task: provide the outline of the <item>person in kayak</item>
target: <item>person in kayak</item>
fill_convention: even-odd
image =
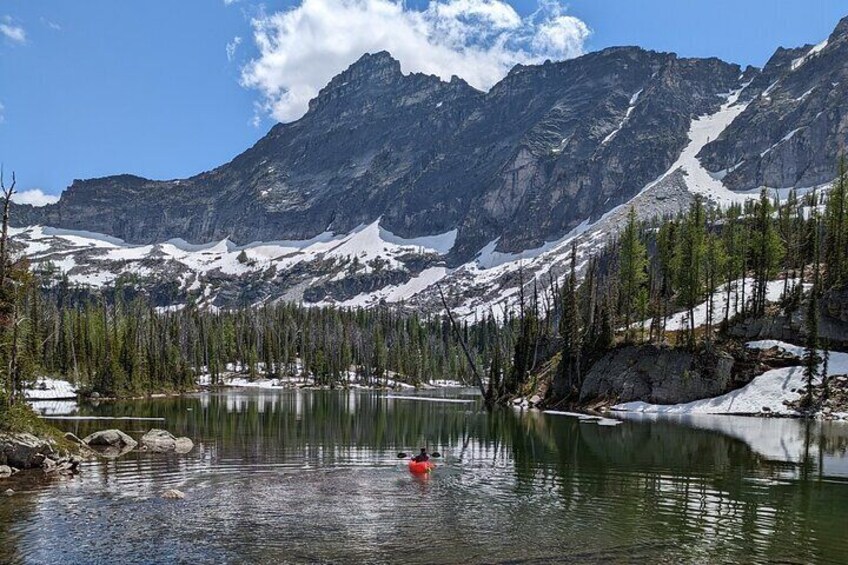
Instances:
[[[426,448],[421,448],[420,453],[412,458],[412,461],[417,462],[426,462],[430,460],[430,457],[427,452]]]

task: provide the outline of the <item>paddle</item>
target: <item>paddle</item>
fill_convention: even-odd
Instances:
[[[404,452],[400,452],[396,455],[398,459],[405,459],[409,457],[410,457],[410,455]],[[434,452],[430,454],[430,457],[435,458],[440,458],[441,454],[438,452]]]

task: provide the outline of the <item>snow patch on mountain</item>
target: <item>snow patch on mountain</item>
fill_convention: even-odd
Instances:
[[[676,170],[681,169],[686,176],[686,183],[690,192],[701,195],[721,206],[727,206],[734,203],[740,203],[751,198],[750,194],[738,193],[727,189],[717,175],[706,170],[701,164],[697,156],[706,144],[715,139],[744,111],[747,105],[738,101],[744,86],[728,95],[726,101],[717,112],[699,117],[692,120],[688,134],[690,142],[667,172],[645,187],[644,191],[654,186]]]
[[[629,106],[623,118],[615,130],[614,130],[604,138],[601,145],[605,145],[613,139],[618,132],[625,126],[631,115],[643,90],[642,88],[631,97],[629,102]]]
[[[830,41],[826,39],[818,44],[814,46],[803,56],[794,60],[791,64],[791,70],[794,71],[796,70],[806,63],[811,58],[815,56],[826,48]]]

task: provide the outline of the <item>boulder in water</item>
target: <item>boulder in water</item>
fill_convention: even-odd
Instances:
[[[85,444],[91,447],[98,447],[135,448],[138,444],[135,440],[120,430],[114,429],[94,432],[82,440]]]
[[[184,437],[177,438],[167,431],[160,429],[152,429],[141,438],[141,443],[149,450],[153,452],[168,452],[173,451],[177,453],[187,453],[193,449],[193,443],[191,439]]]
[[[163,499],[176,500],[181,500],[185,498],[185,494],[183,492],[176,489],[169,489],[161,495]]]
[[[0,478],[6,478],[12,475],[13,471],[11,467],[4,465],[0,465]]]
[[[113,429],[93,433],[82,440],[83,443],[94,450],[98,455],[108,458],[117,458],[127,453],[135,448],[138,444],[135,440],[120,430]]]

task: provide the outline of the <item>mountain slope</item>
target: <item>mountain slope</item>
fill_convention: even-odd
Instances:
[[[450,258],[456,263],[470,259],[486,243],[500,237],[499,250],[516,251],[543,243],[629,199],[671,164],[684,144],[690,118],[718,108],[719,94],[738,86],[739,67],[716,60],[695,60],[630,48],[604,50],[565,62],[516,68],[488,93],[479,93],[457,78],[450,82],[419,74],[403,75],[399,64],[386,52],[365,56],[329,83],[311,103],[307,115],[294,123],[277,125],[253,147],[222,167],[189,179],[162,182],[124,176],[75,182],[55,206],[16,212],[18,221],[106,233],[134,243],[152,243],[178,237],[198,244],[227,237],[238,243],[282,239],[308,239],[326,231],[344,233],[382,217],[386,228],[405,237],[416,237],[458,229],[457,245]]]
[[[758,187],[807,187],[825,183],[835,177],[837,153],[848,139],[848,18],[821,45],[777,50],[764,69],[746,69],[714,59],[685,59],[632,47],[612,48],[564,62],[516,67],[486,94],[455,78],[449,82],[421,74],[404,75],[389,53],[367,54],[323,88],[300,121],[277,125],[251,148],[217,169],[184,180],[154,181],[126,175],[75,182],[54,206],[16,206],[12,214],[17,226],[50,226],[19,231],[16,239],[36,261],[55,263],[78,283],[105,284],[127,273],[148,287],[168,286],[159,303],[176,304],[192,299],[215,307],[280,299],[353,305],[399,302],[424,309],[440,309],[434,283],[447,287],[456,306],[466,314],[481,313],[517,292],[519,281],[560,276],[573,243],[582,260],[616,234],[629,205],[644,217],[680,212],[698,193],[720,204],[753,198]],[[64,231],[69,229],[108,234],[108,238]]]
[[[779,50],[766,65],[762,74],[745,93],[751,100],[746,109],[720,137],[705,147],[699,157],[706,168],[721,175],[725,185],[734,190],[750,190],[765,186],[773,188],[810,187],[829,182],[835,177],[838,157],[848,138],[848,18],[844,18],[828,39],[817,45],[793,50]]]

